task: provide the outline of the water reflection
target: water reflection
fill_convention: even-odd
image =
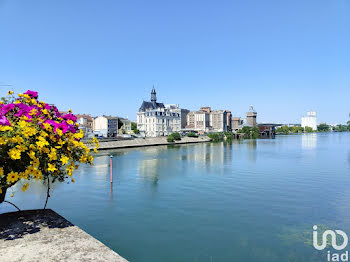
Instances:
[[[317,134],[315,133],[311,133],[309,134],[303,134],[302,137],[302,148],[305,149],[315,149],[317,145]]]
[[[232,160],[232,144],[228,143],[203,143],[195,145],[170,146],[162,148],[159,147],[155,148],[149,148],[143,152],[144,157],[138,159],[137,169],[139,176],[152,181],[154,185],[158,184],[159,179],[174,176],[178,176],[182,174],[188,165],[190,165],[194,172],[209,172],[224,173],[224,169]]]
[[[231,160],[231,148],[228,144],[220,143],[205,143],[195,146],[190,146],[181,152],[181,157],[180,155],[181,160],[184,160],[190,163],[194,164],[195,168],[204,168],[206,169],[224,165]]]
[[[257,154],[257,140],[253,139],[255,140],[247,140],[246,144],[248,151],[248,159],[251,163],[255,163],[256,162]]]

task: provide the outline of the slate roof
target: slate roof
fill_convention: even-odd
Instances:
[[[146,110],[160,108],[164,108],[164,104],[162,103],[158,103],[156,102],[154,103],[146,101],[143,101],[143,102],[140,108],[139,107],[139,112],[145,112]]]

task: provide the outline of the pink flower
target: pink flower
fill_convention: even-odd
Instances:
[[[76,122],[77,118],[74,114],[66,114],[62,117],[67,120],[73,120],[71,121]]]
[[[29,90],[28,91],[23,94],[26,94],[28,95],[32,98],[36,98],[34,99],[38,98],[38,92],[33,91]]]
[[[8,111],[10,111],[14,109],[15,107],[15,105],[13,104],[7,104],[1,107],[1,114],[5,115],[6,113],[7,115]]]
[[[0,116],[0,125],[9,126],[11,125],[9,121],[5,116],[1,115]]]

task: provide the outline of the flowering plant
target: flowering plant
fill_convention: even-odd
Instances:
[[[22,191],[26,191],[29,185],[28,181],[32,179],[48,182],[48,193],[50,180],[54,182],[57,180],[62,182],[69,178],[73,183],[72,172],[79,167],[78,162],[93,165],[93,156],[89,149],[81,140],[84,136],[82,130],[79,130],[76,116],[70,112],[62,115],[55,106],[38,100],[38,93],[33,91],[28,91],[15,97],[10,90],[7,97],[1,99],[0,106],[0,195],[3,193],[2,199],[0,198],[0,204],[4,199],[4,192],[19,181],[23,184]],[[98,142],[95,138],[88,143],[93,143],[93,150],[97,153]]]

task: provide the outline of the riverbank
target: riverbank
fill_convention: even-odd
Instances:
[[[7,262],[57,261],[103,261],[124,262],[128,261],[97,240],[50,209],[45,210],[30,210],[0,214],[0,261]]]
[[[100,141],[100,146],[99,150],[115,149],[124,148],[140,147],[153,146],[167,145],[178,144],[202,143],[206,142],[210,142],[211,140],[209,137],[205,136],[200,136],[196,138],[192,137],[182,137],[181,140],[171,143],[167,142],[167,137],[142,138],[137,138],[132,140],[110,141]]]

